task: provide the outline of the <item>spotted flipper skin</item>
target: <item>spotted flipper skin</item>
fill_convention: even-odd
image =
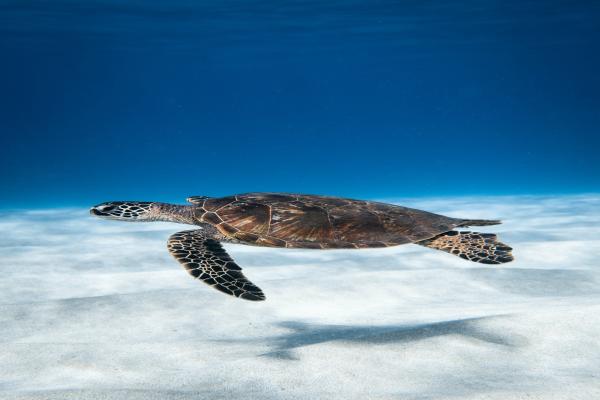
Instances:
[[[248,300],[257,301],[265,300],[265,296],[262,291],[245,277],[238,266],[222,247],[219,241],[206,234],[203,229],[178,232],[171,236],[168,241],[169,252],[176,258],[193,277],[198,279],[220,291],[230,295]]]
[[[450,231],[441,234],[429,239],[417,242],[417,244],[427,247],[444,251],[470,261],[487,264],[499,264],[513,261],[513,257],[511,253],[512,248],[498,241],[496,235],[492,234],[463,231]]]

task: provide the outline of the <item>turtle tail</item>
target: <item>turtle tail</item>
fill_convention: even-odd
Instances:
[[[473,219],[468,219],[466,220],[462,220],[458,226],[459,227],[479,226],[483,226],[496,225],[503,223],[499,220],[495,220]]]
[[[513,257],[511,253],[512,248],[497,240],[496,234],[481,233],[464,231],[449,231],[429,239],[415,243],[423,246],[444,251],[470,261],[487,264],[499,264],[513,261]]]

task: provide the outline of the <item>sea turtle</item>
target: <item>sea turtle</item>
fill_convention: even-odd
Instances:
[[[428,212],[380,202],[313,195],[278,193],[248,193],[223,197],[192,196],[186,200],[192,205],[177,205],[155,202],[119,201],[102,203],[91,208],[90,213],[101,218],[131,221],[166,221],[197,225],[199,229],[182,231],[174,234],[168,239],[168,249],[192,276],[227,294],[249,300],[265,300],[263,292],[242,274],[241,269],[222,247],[220,242],[234,243],[270,247],[318,249],[353,249],[386,247],[412,243],[444,251],[474,262],[496,264],[512,261],[511,248],[495,239],[497,235],[453,230],[457,228],[500,224],[498,220],[485,220],[452,218]]]

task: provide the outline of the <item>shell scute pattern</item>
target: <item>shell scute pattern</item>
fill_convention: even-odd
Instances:
[[[268,205],[254,202],[240,201],[235,201],[220,208],[216,213],[222,220],[237,229],[241,231],[262,235],[267,234],[271,216],[271,212]]]
[[[243,232],[239,231],[234,234],[234,237],[242,241],[249,242],[256,242],[259,238],[259,236],[255,234],[247,232]]]
[[[382,223],[378,215],[364,208],[360,208],[353,205],[347,205],[333,208],[329,214],[332,225],[337,238],[339,240],[352,242],[385,240],[389,235]]]
[[[203,208],[207,211],[216,211],[221,208],[237,200],[235,196],[225,196],[227,197],[217,198],[208,198],[204,201],[203,206]]]
[[[248,237],[247,242],[276,247],[321,248],[361,248],[390,246],[427,239],[458,226],[457,220],[426,212],[388,204],[322,196],[285,194],[250,193],[218,199],[205,200],[204,207],[212,210],[224,222],[216,225],[222,234],[245,241],[244,237]],[[252,236],[244,236],[249,232]]]
[[[223,222],[222,220],[216,213],[212,212],[206,212],[206,213],[202,215],[201,220],[215,225],[219,224]]]
[[[279,193],[246,193],[248,194],[237,195],[235,199],[242,200],[253,200],[265,204],[270,204],[280,202],[290,202],[294,201],[298,199],[298,195]]]
[[[293,202],[288,204],[282,203],[278,203],[270,205],[271,211],[271,219],[268,234],[276,238],[288,241],[303,241],[310,242],[335,240],[334,231],[327,212],[323,207],[319,207],[311,204],[306,204],[299,202]]]
[[[236,228],[226,223],[221,223],[217,225],[216,224],[216,228],[224,235],[227,236],[233,236],[240,231]]]

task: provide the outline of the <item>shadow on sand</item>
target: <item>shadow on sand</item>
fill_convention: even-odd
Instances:
[[[291,351],[297,348],[328,342],[340,342],[354,344],[369,344],[376,345],[381,344],[396,343],[400,344],[419,341],[430,338],[448,335],[457,335],[496,345],[512,347],[519,347],[527,343],[523,337],[498,333],[482,327],[479,322],[501,316],[491,316],[447,321],[416,325],[356,326],[308,324],[299,322],[282,322],[277,325],[289,329],[289,333],[267,338],[268,344],[273,350],[262,355],[264,356],[292,360],[297,359]]]

